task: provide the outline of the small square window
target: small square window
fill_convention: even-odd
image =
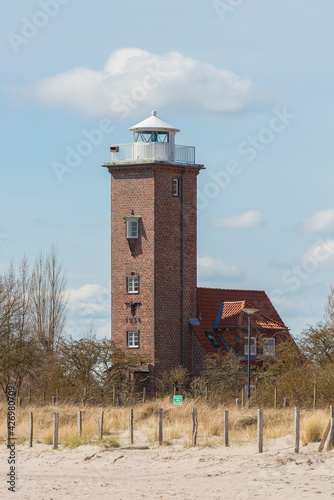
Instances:
[[[139,332],[138,330],[134,330],[132,331],[127,331],[127,347],[130,348],[139,348]]]
[[[264,355],[273,356],[275,355],[275,339],[271,338],[264,338],[263,341],[263,353]]]
[[[256,346],[256,338],[251,338],[250,347],[250,355],[255,356],[256,356],[257,351]],[[247,356],[248,356],[248,337],[245,337],[244,340],[244,355]]]
[[[128,276],[127,279],[127,293],[130,294],[138,294],[139,292],[139,276]]]
[[[177,179],[173,179],[173,196],[179,196],[179,180]]]
[[[130,239],[137,239],[138,237],[138,219],[129,219],[131,218],[127,219],[127,238]]]

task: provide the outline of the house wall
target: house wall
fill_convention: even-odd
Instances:
[[[244,339],[248,337],[248,329],[243,329],[239,328],[237,329],[220,330],[221,334],[231,349],[237,354],[243,356],[244,354]],[[259,345],[262,338],[275,338],[275,345],[287,340],[289,336],[288,332],[282,333],[275,330],[267,329],[269,330],[261,330],[252,330],[251,335],[252,337],[256,337],[257,341],[257,353],[262,355],[262,350]]]

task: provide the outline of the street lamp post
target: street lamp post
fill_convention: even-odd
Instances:
[[[242,311],[248,315],[248,366],[247,387],[247,399],[249,405],[250,395],[250,362],[251,342],[251,321],[252,315],[259,311],[255,308],[245,307],[246,308],[242,308]]]

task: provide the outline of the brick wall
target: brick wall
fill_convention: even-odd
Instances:
[[[112,339],[118,341],[127,349],[126,331],[132,328],[140,330],[140,346],[138,351],[150,356],[152,364],[156,364],[155,373],[164,371],[181,364],[181,336],[182,326],[181,303],[181,185],[184,166],[156,164],[121,165],[109,166],[111,177],[111,243]],[[188,369],[192,368],[192,331],[187,319],[196,316],[196,260],[197,256],[196,243],[197,226],[196,213],[196,183],[198,168],[190,166],[184,176],[184,304],[185,362]],[[139,237],[131,251],[126,235],[126,223],[123,216],[142,216],[139,226]],[[132,295],[126,294],[126,276],[132,272],[139,275],[139,294]],[[141,306],[137,308],[136,316],[132,318],[130,310],[124,303],[131,301],[141,302]],[[172,182],[175,178],[179,179],[179,197],[172,195]],[[131,319],[137,323],[126,323]]]
[[[192,359],[193,363],[191,372],[195,376],[199,376],[201,375],[201,371],[203,370],[205,366],[205,362],[207,355],[207,354],[204,348],[199,340],[195,334],[193,334],[192,351]]]
[[[126,334],[127,330],[136,329],[140,330],[140,352],[154,358],[154,336],[146,333],[154,331],[154,169],[150,167],[135,168],[129,167],[116,167],[111,170],[111,295],[112,339],[118,342],[127,350],[127,341]],[[132,255],[126,235],[126,222],[123,216],[130,216],[132,212],[136,215],[141,215],[142,219],[139,224],[139,237],[135,244],[134,256]],[[126,276],[132,272],[139,275],[139,294],[126,294]],[[137,301],[141,303],[136,312],[136,316],[132,317],[130,308],[126,306],[126,302]]]

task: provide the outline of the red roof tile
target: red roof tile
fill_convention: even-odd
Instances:
[[[249,307],[254,307],[260,311],[253,316],[254,321],[258,321],[258,328],[272,328],[287,329],[277,312],[264,291],[252,290],[243,290],[223,289],[205,288],[197,287],[197,316],[200,321],[200,325],[203,330],[210,332],[217,318],[220,308],[222,302],[228,303],[225,315],[223,310],[221,320],[231,321],[230,326],[247,326],[248,322],[247,315],[239,310],[246,304]],[[237,322],[232,325],[232,320]],[[242,319],[239,318],[242,314]]]
[[[223,305],[221,314],[220,318],[217,318],[215,327],[220,328],[240,327],[247,328],[248,326],[248,316],[242,309],[246,307],[253,307],[245,301],[240,302],[223,302],[222,305]],[[282,322],[278,322],[266,317],[260,310],[253,315],[252,316],[252,327],[256,328],[273,329],[282,329]]]

